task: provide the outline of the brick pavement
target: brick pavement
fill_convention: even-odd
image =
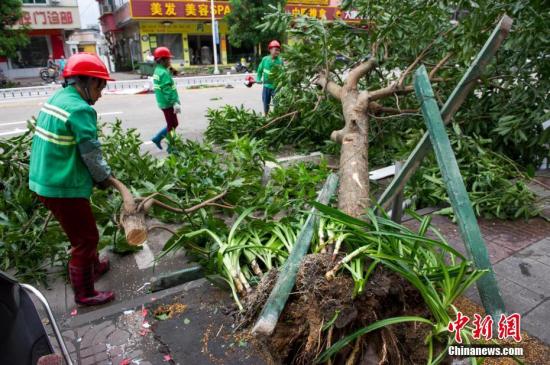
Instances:
[[[496,264],[517,252],[547,237],[550,237],[550,222],[540,218],[534,218],[527,220],[506,221],[504,220],[480,218],[478,221],[483,238],[487,246],[490,258],[492,264]],[[432,224],[448,241],[451,245],[461,253],[465,254],[466,250],[458,229],[458,226],[448,218],[443,216],[435,215],[432,218]],[[404,223],[408,227],[413,229],[418,228],[419,222],[410,220]]]
[[[550,222],[540,218],[535,218],[527,220],[507,221],[483,218],[478,220],[482,235],[487,247],[496,278],[508,313],[516,312],[522,314],[522,328],[545,343],[550,344],[550,327],[546,324],[550,316]],[[466,250],[456,224],[446,217],[434,215],[432,219],[432,224],[448,241],[453,247],[464,254]],[[467,291],[466,296],[481,305],[478,293],[474,286]],[[419,223],[415,221],[409,221],[404,224],[411,228],[418,228]]]

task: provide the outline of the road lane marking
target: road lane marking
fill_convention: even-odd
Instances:
[[[100,116],[115,115],[119,115],[124,113],[120,111],[116,111],[118,112],[109,112],[101,113],[97,114]]]
[[[8,132],[4,132],[0,133],[0,136],[5,136],[15,134],[23,133],[27,131],[29,129],[21,129],[17,128],[17,129]]]
[[[17,122],[0,122],[0,126],[16,125],[21,124],[25,124],[28,122],[26,121],[21,121]]]
[[[147,243],[148,242],[144,242],[142,246],[144,248],[143,249],[134,254],[134,257],[137,265],[140,270],[143,270],[153,266],[154,262],[154,256],[152,252]]]
[[[142,145],[150,145],[154,143],[151,141],[146,141],[142,143],[144,144]]]

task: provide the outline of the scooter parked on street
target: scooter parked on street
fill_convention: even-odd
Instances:
[[[53,83],[57,82],[57,78],[59,77],[59,73],[58,69],[50,68],[41,68],[39,72],[40,78],[44,81],[48,83]]]

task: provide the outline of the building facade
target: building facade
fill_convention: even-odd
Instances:
[[[66,42],[69,48],[70,54],[73,54],[81,52],[94,53],[98,55],[107,66],[111,72],[115,72],[113,61],[109,56],[109,51],[103,34],[100,32],[99,27],[92,27],[85,29],[79,29],[74,31],[68,38]]]
[[[100,7],[100,24],[119,67],[128,69],[134,67],[138,63],[146,60],[157,46],[168,46],[174,55],[173,64],[179,68],[209,65],[213,63],[213,42],[212,38],[211,5],[210,0],[98,0]],[[288,0],[286,10],[296,16],[301,14],[331,20],[338,18],[348,21],[356,21],[356,15],[352,12],[342,12],[338,7],[339,0]],[[216,21],[216,45],[220,64],[225,65],[240,59],[242,50],[233,50],[227,39],[228,27],[224,17],[232,11],[230,3],[226,1],[215,1],[213,10]]]
[[[65,42],[73,30],[80,28],[80,19],[77,0],[23,0],[23,15],[19,23],[26,25],[30,28],[30,43],[24,48],[19,50],[16,56],[9,58],[0,58],[0,67],[5,75],[9,78],[37,77],[40,69],[46,66],[47,60],[50,54],[57,60],[62,56],[66,57],[71,54],[68,46]]]

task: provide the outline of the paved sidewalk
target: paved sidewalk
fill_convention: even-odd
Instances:
[[[205,279],[201,279],[161,292],[150,294],[82,315],[76,316],[63,323],[63,335],[74,364],[84,365],[104,364],[109,365],[131,364],[150,365],[178,364],[209,365],[215,364],[260,365],[265,364],[254,345],[247,339],[233,333],[233,318],[226,313],[234,306],[227,292],[217,288]],[[158,313],[169,313],[164,317],[158,317]]]
[[[542,218],[535,218],[528,220],[507,221],[487,219],[479,219],[479,224],[499,286],[508,313],[516,312],[522,314],[522,329],[550,345],[550,327],[546,324],[550,316],[550,222]],[[457,225],[445,217],[434,215],[432,223],[446,238],[451,245],[460,252],[465,254],[466,250],[459,233]],[[473,287],[467,292],[466,296],[475,302],[481,304],[477,289]],[[418,222],[410,221],[405,224],[410,227],[418,227]]]

